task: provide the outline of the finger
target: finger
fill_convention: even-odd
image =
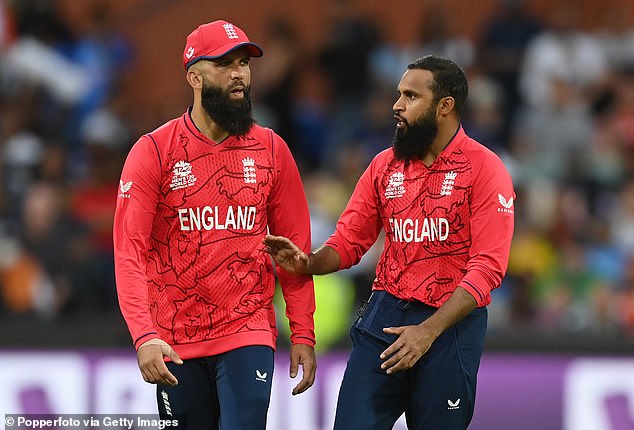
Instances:
[[[150,372],[143,368],[144,369],[140,369],[142,376],[144,381],[148,383],[152,383],[151,376]]]
[[[398,340],[397,340],[387,348],[380,354],[380,358],[383,359],[387,359],[385,358],[389,357],[399,351],[403,346],[403,344]]]
[[[307,365],[303,365],[303,375],[302,379],[298,385],[293,389],[292,394],[294,395],[301,394],[309,388],[314,384],[315,376],[315,370],[316,370],[314,366]]]
[[[160,383],[167,385],[174,386],[178,385],[178,381],[177,379],[169,370],[166,366],[163,366],[163,368],[159,369],[161,377]]]
[[[270,248],[273,253],[276,254],[282,249],[284,249],[276,242],[265,242],[265,245]]]
[[[280,248],[271,243],[263,240],[264,246],[263,250],[268,253],[272,255],[272,256],[276,255],[276,254],[279,249]]]
[[[155,375],[153,374],[154,370],[154,363],[152,359],[142,354],[139,358],[139,369],[142,375],[145,382],[150,383],[155,383]]]
[[[388,370],[394,367],[398,363],[406,356],[406,352],[404,351],[399,351],[393,355],[386,360],[381,364],[381,369],[386,370]],[[389,370],[388,373],[390,373]]]
[[[152,370],[152,374],[154,379],[154,383],[158,383],[173,386],[178,384],[178,380],[169,370],[163,360],[161,360],[154,363]]]
[[[183,361],[178,354],[174,349],[168,346],[165,347],[166,350],[161,349],[164,356],[168,356],[172,362],[179,365],[183,364]]]
[[[299,358],[291,356],[291,360],[290,364],[289,373],[290,378],[294,378],[297,376],[299,364]]]
[[[147,382],[154,384],[161,382],[162,377],[159,370],[156,365],[155,363],[150,363],[146,368],[148,375],[148,380]]]
[[[291,242],[289,240],[285,238],[280,236],[266,235],[263,241],[265,245],[267,245],[273,248],[274,249],[284,248],[289,246]]]
[[[405,369],[406,367],[404,363],[404,360],[399,360],[399,361],[395,363],[395,364],[387,369],[386,368],[386,373],[388,374],[392,374]]]
[[[295,395],[300,394],[307,390],[312,384],[308,381],[304,379],[302,379],[298,385],[292,390],[292,395]]]
[[[409,368],[408,365],[411,361],[411,357],[409,352],[402,352],[392,357],[382,364],[381,368],[385,370],[387,374],[390,374]]]
[[[264,238],[263,237],[263,242],[268,245],[269,244],[275,241],[276,238],[277,237],[269,234],[266,234]]]
[[[267,242],[275,242],[279,240],[281,238],[278,236],[273,235],[269,234],[266,234],[264,238],[264,241]]]
[[[385,333],[398,335],[405,331],[406,327],[386,327],[384,328],[383,329],[384,334]]]
[[[264,252],[270,255],[275,259],[277,259],[278,254],[280,250],[279,248],[271,246],[264,246],[266,247],[262,248],[262,252]]]
[[[271,247],[274,251],[278,252],[284,251],[292,253],[298,252],[299,248],[289,239],[281,236],[279,237],[275,237],[270,240],[265,239],[265,244]]]

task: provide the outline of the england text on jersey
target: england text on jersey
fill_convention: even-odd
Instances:
[[[178,213],[181,231],[208,230],[223,230],[227,229],[234,230],[252,230],[254,226],[257,213],[255,206],[227,206],[226,211],[220,211],[218,206],[203,206],[205,207],[182,208],[178,209]]]
[[[435,241],[442,241],[446,240],[449,234],[449,224],[446,218],[425,218],[421,220],[417,219],[398,219],[390,218],[389,221],[393,234],[393,240],[396,242],[412,242]]]

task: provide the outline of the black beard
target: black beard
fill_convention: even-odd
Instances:
[[[231,86],[227,92],[220,87],[209,85],[205,82],[203,86],[201,97],[201,105],[210,117],[217,125],[228,133],[233,136],[244,136],[250,131],[255,121],[252,115],[252,105],[250,93],[250,87],[244,86],[244,98],[240,100],[232,100],[230,97]]]
[[[394,134],[392,142],[394,155],[396,159],[408,162],[415,160],[415,159],[422,160],[436,137],[438,132],[438,126],[435,117],[435,109],[430,109],[420,118],[410,124],[406,124],[406,128],[402,129],[397,129]]]

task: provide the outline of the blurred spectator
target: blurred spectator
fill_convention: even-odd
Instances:
[[[527,0],[499,0],[496,5],[494,14],[486,21],[483,27],[481,40],[478,46],[478,67],[482,73],[491,77],[502,87],[504,98],[501,102],[503,117],[502,138],[503,142],[508,140],[510,132],[510,126],[520,100],[518,89],[519,72],[527,44],[542,30],[541,21],[529,11]]]
[[[323,168],[329,168],[328,160],[342,148],[357,134],[357,130],[364,125],[360,109],[365,103],[372,88],[370,57],[378,42],[379,35],[374,23],[359,12],[354,0],[337,0],[330,5],[331,19],[326,33],[329,37],[319,55],[320,66],[328,78],[332,96],[332,104],[330,108],[328,129],[325,144],[321,151],[320,161]]]
[[[508,151],[507,138],[505,134],[505,100],[506,95],[502,86],[496,81],[487,75],[475,75],[470,78],[469,95],[466,106],[463,124],[473,138],[479,141],[502,157]]]
[[[475,54],[475,48],[473,42],[469,39],[460,35],[457,31],[458,27],[449,18],[453,16],[447,9],[443,2],[433,2],[424,12],[419,19],[418,34],[418,38],[412,43],[404,46],[402,53],[403,59],[409,59],[408,63],[418,58],[431,54],[450,59],[460,65],[463,69],[468,71],[474,60]]]
[[[253,68],[263,68],[254,74],[257,78],[257,96],[255,100],[258,118],[264,116],[265,120],[265,125],[274,129],[283,137],[294,154],[301,155],[298,151],[296,129],[294,122],[293,111],[296,83],[299,78],[299,68],[298,64],[300,51],[298,44],[298,36],[290,20],[277,17],[267,23],[266,45],[267,57],[262,63],[254,63]]]
[[[87,28],[82,34],[75,34],[67,55],[70,59],[87,77],[87,85],[74,111],[74,115],[69,126],[68,138],[73,141],[79,140],[82,127],[91,114],[104,106],[108,101],[112,93],[118,89],[120,77],[124,74],[132,59],[132,50],[127,39],[113,29],[111,13],[107,2],[98,2],[93,5],[90,11],[89,18],[85,24]]]
[[[12,12],[8,7],[5,0],[0,0],[0,52],[6,49],[7,46],[12,42],[15,37],[14,18]]]
[[[78,103],[88,90],[89,78],[88,74],[64,55],[64,51],[70,42],[69,30],[58,16],[54,2],[38,0],[27,0],[12,3],[16,16],[18,36],[14,42],[10,44],[4,56],[3,66],[13,81],[39,86],[51,95],[54,102],[63,106],[70,106]]]
[[[374,50],[371,57],[371,67],[376,81],[391,89],[395,85],[397,85],[407,65],[415,59],[429,54],[433,54],[450,59],[460,65],[463,69],[468,70],[475,60],[475,44],[469,39],[457,33],[457,24],[450,20],[451,15],[444,4],[440,2],[434,2],[424,9],[418,20],[417,31],[412,41],[402,45],[395,45],[384,39]]]
[[[569,0],[554,3],[546,28],[530,41],[523,57],[519,83],[522,100],[533,108],[538,109],[550,107],[558,102],[557,92],[563,87],[575,93],[574,97],[582,100],[584,104],[591,105],[600,93],[605,82],[608,65],[604,52],[597,38],[582,30],[579,21],[579,8],[576,2]]]
[[[557,262],[557,255],[553,245],[544,234],[537,229],[521,226],[515,230],[509,261],[509,265],[507,273],[507,281],[503,286],[503,298],[507,308],[506,320],[502,324],[510,323],[517,326],[529,326],[533,323],[537,310],[534,288],[535,280],[543,277],[553,269]]]
[[[634,256],[630,256],[626,266],[625,276],[617,297],[617,304],[616,308],[618,321],[622,329],[632,338],[634,337]]]
[[[579,170],[583,167],[582,158],[591,148],[596,130],[590,108],[580,96],[578,90],[566,77],[551,75],[549,82],[549,102],[527,106],[518,113],[513,134],[513,149],[523,173],[519,180],[529,180],[545,178],[565,180],[586,173]]]
[[[39,263],[35,258],[24,251],[17,240],[3,236],[2,241],[0,261],[0,289],[4,313],[12,316],[38,314],[49,316],[56,314],[61,303],[56,299],[55,288]]]
[[[595,147],[597,157],[593,172],[596,177],[605,179],[604,183],[612,184],[634,174],[634,62],[630,64],[624,64],[614,69],[610,91],[612,95],[611,107],[599,117],[599,132]]]
[[[604,8],[603,21],[598,33],[598,37],[607,58],[608,64],[613,68],[618,68],[625,65],[630,65],[634,64],[634,24],[628,20],[630,9],[626,2],[614,2],[608,7]]]
[[[56,317],[70,310],[71,303],[79,299],[78,285],[74,278],[80,262],[75,259],[81,255],[73,252],[81,239],[81,229],[73,224],[66,210],[66,200],[63,189],[56,185],[43,182],[35,182],[27,186],[22,210],[23,216],[16,233],[8,234],[4,232],[2,254],[0,265],[0,280],[4,305],[10,313],[37,315],[48,318]]]
[[[22,202],[28,186],[34,179],[37,167],[43,159],[45,148],[45,142],[34,130],[34,122],[31,118],[31,113],[28,103],[20,103],[18,99],[13,98],[2,104],[0,120],[0,136],[2,143],[0,150],[0,161],[2,172],[2,185],[5,191],[6,207],[9,216],[18,217],[22,216]]]
[[[615,245],[625,253],[628,257],[634,257],[634,179],[630,178],[623,188],[619,195],[618,204],[614,211],[610,220],[610,224],[612,228],[611,239]]]
[[[33,297],[34,307],[44,314],[55,315],[63,308],[71,294],[71,280],[68,271],[70,269],[65,244],[68,244],[71,237],[71,228],[68,224],[68,218],[64,211],[65,200],[61,190],[54,186],[44,183],[34,183],[28,187],[24,202],[22,233],[21,237],[24,251],[38,262],[40,266],[40,289]],[[31,270],[36,270],[35,264]],[[48,291],[44,291],[45,285]]]
[[[84,273],[85,281],[93,290],[93,295],[105,306],[112,308],[116,305],[116,293],[114,281],[114,269],[112,231],[114,219],[114,208],[119,184],[116,182],[122,167],[128,140],[128,130],[120,118],[112,111],[105,108],[94,112],[86,121],[81,131],[81,138],[86,157],[83,173],[74,180],[70,193],[70,210],[73,217],[86,226],[90,242],[89,262],[92,269]]]

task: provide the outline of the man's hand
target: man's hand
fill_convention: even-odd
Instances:
[[[416,363],[429,349],[436,338],[424,325],[410,325],[412,326],[391,327],[382,329],[385,333],[397,335],[399,336],[397,340],[381,353],[380,358],[385,360],[381,367],[389,374],[399,371],[412,368]]]
[[[308,255],[295,245],[292,241],[285,237],[280,236],[266,235],[263,241],[265,246],[264,251],[270,254],[276,263],[278,265],[288,272],[295,274],[304,274],[308,273],[308,268],[310,263]]]
[[[160,339],[152,339],[142,344],[137,351],[137,361],[144,380],[149,383],[156,384],[163,384],[173,386],[178,385],[178,380],[168,369],[162,357],[168,357],[176,364],[183,364],[182,360],[169,344]]]
[[[466,316],[475,308],[477,303],[474,296],[459,285],[447,301],[427,319],[418,325],[384,328],[383,332],[400,336],[396,341],[380,354],[380,358],[386,361],[380,366],[389,374],[412,368],[416,363],[429,349],[435,340],[444,332]]]
[[[313,385],[315,378],[316,368],[317,368],[314,348],[308,345],[302,344],[293,344],[290,348],[290,377],[295,378],[298,372],[299,365],[301,365],[303,369],[302,379],[295,387],[292,391],[293,396],[299,394],[305,391]]]

